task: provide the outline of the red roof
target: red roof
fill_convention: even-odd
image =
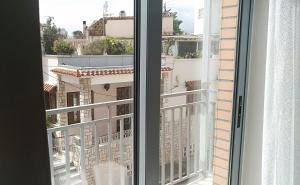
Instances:
[[[51,92],[51,91],[56,89],[56,86],[54,85],[49,84],[45,83],[44,85],[43,83],[43,88],[45,92]]]
[[[53,72],[58,74],[62,74],[70,76],[81,77],[90,77],[96,76],[115,75],[128,74],[132,74],[134,73],[133,68],[121,68],[103,69],[74,69],[59,67],[61,68],[55,68],[51,70]],[[172,70],[172,68],[168,67],[161,67],[161,71],[163,72]]]

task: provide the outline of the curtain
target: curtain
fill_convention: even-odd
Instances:
[[[300,185],[300,0],[270,0],[269,11],[268,36],[267,55],[265,90],[265,98],[263,134],[262,171],[262,185]]]

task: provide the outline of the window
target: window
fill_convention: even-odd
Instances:
[[[187,27],[183,24],[175,25],[177,29],[176,35],[172,36],[173,52],[167,52],[163,51],[163,56],[167,57],[167,62],[162,63],[162,67],[166,66],[170,68],[170,72],[161,72],[161,75],[167,73],[171,78],[170,83],[163,88],[168,90],[160,96],[161,105],[160,140],[160,158],[159,162],[160,170],[160,184],[188,184],[227,185],[230,180],[230,160],[231,146],[235,143],[231,139],[232,129],[234,106],[234,94],[236,65],[237,35],[239,16],[238,18],[239,1],[223,0],[210,0],[206,1],[200,1],[182,2],[185,8],[172,9],[173,5],[169,9],[165,9],[163,14],[170,15],[175,14],[174,21],[179,21],[185,17],[186,12],[193,11],[197,12],[194,18],[194,30]],[[162,33],[163,45],[171,38]],[[203,19],[201,25],[198,19]]]
[[[41,20],[41,31],[43,51],[42,59],[44,78],[45,82],[56,86],[56,108],[46,110],[47,116],[57,115],[57,122],[47,129],[48,144],[42,142],[46,127],[37,122],[42,122],[43,113],[34,109],[35,116],[26,128],[21,124],[17,131],[23,129],[34,142],[34,147],[42,147],[41,155],[46,156],[45,150],[48,146],[49,160],[39,160],[40,162],[49,161],[52,184],[97,184],[102,183],[106,185],[121,184],[182,184],[193,183],[226,184],[230,176],[231,152],[230,145],[237,146],[231,142],[231,128],[234,119],[235,106],[241,104],[235,100],[242,100],[239,93],[237,99],[234,95],[235,69],[242,69],[234,56],[240,56],[237,33],[247,33],[237,31],[239,18],[235,10],[235,16],[225,14],[229,8],[239,8],[237,2],[205,1],[204,12],[204,34],[195,34],[192,28],[179,23],[184,19],[180,10],[166,8],[162,11],[161,2],[148,0],[124,3],[130,6],[129,10],[112,10],[109,2],[103,2],[103,16],[96,11],[97,16],[96,21],[84,21],[78,30],[69,25],[64,26],[62,22],[73,24],[72,21],[60,21],[66,19],[75,19],[83,9],[92,13],[92,7],[85,8],[86,2],[77,5],[72,16],[61,16],[65,19],[46,17],[43,12],[50,13],[50,4],[63,7],[63,3],[44,3],[40,0]],[[33,73],[23,80],[28,83],[32,80],[32,86],[40,85],[30,94],[21,82],[19,86],[9,84],[7,87],[24,89],[24,99],[20,102],[30,103],[27,99],[41,97],[42,83],[36,80],[42,77],[39,66],[28,62],[31,58],[24,54],[28,70]],[[211,10],[210,3],[221,12],[219,28],[212,34],[209,25],[216,23],[211,18],[217,12]],[[170,53],[161,53],[161,43],[166,40],[171,41]],[[213,38],[220,42],[219,53],[211,53],[211,47]],[[185,81],[201,82],[200,88],[194,87],[187,91]],[[188,50],[184,57],[178,57],[178,49],[186,49],[179,42],[185,43]],[[35,55],[31,61],[37,61],[40,55],[29,50],[21,43],[23,49]],[[14,119],[19,120],[18,115],[27,120],[29,115],[18,111]],[[203,43],[201,56],[193,53],[199,49],[198,43]],[[37,41],[39,33],[36,28],[34,39],[27,38],[32,42]],[[70,15],[72,8],[77,2],[67,3]],[[24,29],[29,36],[32,31],[24,23]],[[189,102],[190,94],[201,99]],[[34,160],[34,166],[27,162],[20,162],[29,166],[39,167]],[[31,145],[21,148],[28,152],[27,147],[36,151]],[[37,107],[42,103],[35,103],[27,107]],[[36,20],[36,14],[25,13]],[[125,2],[121,1],[114,5],[119,7]],[[35,157],[43,159],[36,155],[30,155],[30,159]],[[241,119],[241,111],[236,118]],[[135,13],[133,13],[133,4],[135,4]],[[57,12],[60,8],[51,8]],[[17,6],[26,9],[28,6]],[[130,93],[134,92],[133,100]],[[191,106],[195,111],[192,115]],[[229,31],[232,35],[223,33]],[[54,39],[48,39],[54,34]],[[161,85],[164,91],[159,91]],[[24,143],[17,137],[19,143]],[[31,179],[28,184],[34,184]],[[16,69],[23,75],[22,70]],[[194,6],[187,4],[194,10]],[[194,14],[193,19],[198,18]],[[40,133],[36,135],[38,128]],[[34,74],[39,72],[40,76]],[[40,176],[36,175],[38,181]]]
[[[50,84],[56,87],[56,94],[57,108],[47,110],[47,115],[57,117],[56,121],[47,129],[51,177],[52,185],[86,184],[87,185],[98,184],[111,185],[116,184],[129,185],[133,184],[133,167],[134,163],[133,154],[135,149],[133,144],[134,132],[133,118],[134,114],[133,109],[134,73],[135,69],[134,62],[135,51],[134,46],[134,4],[133,0],[126,0],[90,2],[80,0],[75,2],[67,0],[60,1],[40,0],[40,19],[42,53],[44,84]],[[67,10],[69,16],[64,16]]]
[[[78,92],[68,92],[67,95],[67,106],[69,107],[73,106],[77,106],[81,103],[79,102],[80,100],[80,93]],[[68,112],[68,124],[70,124],[79,123],[80,121],[80,111],[76,111],[74,112]]]
[[[132,88],[130,87],[120,87],[118,88],[117,89],[117,100],[129,99],[132,98]],[[125,115],[130,113],[131,111],[132,113],[132,109],[130,104],[123,104],[121,105],[117,105],[117,115]],[[123,127],[124,130],[128,130],[131,129],[131,120],[129,118],[125,118],[124,120]],[[119,133],[120,129],[120,120],[117,120],[117,130]]]

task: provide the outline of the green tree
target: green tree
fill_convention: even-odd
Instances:
[[[75,48],[69,43],[62,39],[57,39],[59,40],[54,41],[53,51],[57,54],[62,55],[71,55],[75,52]]]
[[[175,39],[173,38],[166,38],[163,43],[163,53],[167,54],[165,55],[169,55],[173,54],[171,52],[171,47],[174,46],[175,42]]]
[[[178,19],[177,12],[175,12],[173,13],[174,17],[173,22],[173,27],[174,33],[175,35],[179,35],[183,33],[183,30],[181,30],[180,25],[181,25],[183,21]]]
[[[83,55],[103,55],[105,50],[105,44],[104,40],[97,40],[93,41],[85,45],[81,48],[81,51]]]
[[[67,35],[64,29],[57,28],[53,21],[54,18],[53,17],[49,17],[46,22],[47,23],[43,25],[42,36],[42,43],[46,54],[56,54],[54,50],[53,49],[54,42],[59,39],[63,39],[67,37]]]
[[[73,37],[77,39],[81,39],[85,37],[84,36],[82,32],[83,31],[78,30],[73,32]]]
[[[106,53],[106,54],[111,55],[133,54],[133,47],[130,43],[130,42],[113,38],[111,37],[106,37],[105,39],[101,40],[97,40],[89,43],[85,45],[81,48],[82,50],[82,54],[85,55],[102,55]]]
[[[126,50],[125,48],[125,53],[123,54],[133,55],[134,53],[134,49],[132,44],[128,41],[124,41],[124,43]]]
[[[103,41],[105,42],[105,46],[106,52],[108,55],[118,55],[125,54],[126,52],[126,48],[125,44],[121,41],[113,38],[112,37],[108,37]]]

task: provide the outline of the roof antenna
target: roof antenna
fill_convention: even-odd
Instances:
[[[103,17],[107,17],[108,15],[108,1],[105,1],[104,5],[103,6]]]

